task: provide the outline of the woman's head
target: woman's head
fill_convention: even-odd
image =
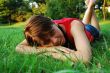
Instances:
[[[54,37],[54,36],[57,32],[56,33],[55,26],[57,28],[55,24],[52,23],[54,22],[50,21],[52,20],[48,18],[40,15],[36,16],[32,16],[27,22],[24,33],[25,35],[25,37],[27,41],[30,45],[36,45],[40,46],[49,45],[58,45],[60,44],[56,44],[58,43],[56,40],[57,43],[53,43],[52,40],[54,39],[50,39],[53,37]],[[61,35],[59,32],[58,36]]]

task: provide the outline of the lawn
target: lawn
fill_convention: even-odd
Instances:
[[[103,34],[100,40],[95,42],[96,43],[92,44],[93,48],[92,50],[93,52],[93,56],[90,64],[89,65],[85,65],[81,63],[74,63],[70,61],[69,60],[64,62],[65,61],[60,61],[52,58],[48,56],[36,55],[25,55],[17,53],[15,50],[16,45],[22,41],[24,39],[23,32],[24,23],[19,23],[15,25],[7,26],[0,26],[0,73],[110,73],[110,21],[102,21],[100,22],[102,31],[100,32]]]

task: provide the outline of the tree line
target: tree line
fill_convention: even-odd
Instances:
[[[10,23],[11,25],[11,22],[19,22],[27,20],[30,16],[35,15],[41,14],[49,17],[53,19],[58,19],[64,17],[75,17],[80,18],[81,16],[81,12],[82,14],[85,10],[85,8],[84,1],[82,0],[0,0],[0,23]],[[105,2],[100,5],[101,6],[105,6],[108,4],[106,3],[110,1],[108,0],[102,2]],[[38,8],[35,7],[35,3],[34,5],[33,2],[37,2],[36,3],[38,6]],[[98,11],[97,13],[100,15],[101,12]],[[103,0],[98,0],[98,2],[100,2]],[[31,2],[32,6],[29,5]],[[104,15],[104,11],[102,14]],[[104,17],[105,19],[105,16]]]

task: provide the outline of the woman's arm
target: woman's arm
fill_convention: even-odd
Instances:
[[[28,44],[26,40],[23,40],[21,43],[16,46],[16,51],[20,53],[31,54],[37,54],[43,52],[51,52],[55,53],[61,51],[59,52],[68,53],[73,52],[73,50],[71,50],[62,46],[58,46],[46,47],[33,47]]]
[[[54,56],[52,57],[58,59],[62,60],[71,59],[69,60],[75,61],[82,60],[82,58],[79,52],[77,51],[72,50],[68,48],[61,46],[45,47],[35,47],[29,46],[29,45],[26,40],[23,41],[19,44],[16,46],[16,51],[23,54],[42,54],[43,51],[45,55],[49,55]]]
[[[46,47],[35,47],[29,46],[29,45],[26,40],[23,41],[19,44],[16,46],[16,51],[23,54],[42,54],[54,56],[52,57],[58,59],[63,60],[67,60],[68,59],[72,61],[79,61],[88,62],[88,60],[83,59],[83,56],[81,52],[79,51],[75,51],[65,47],[61,46]]]
[[[71,27],[71,31],[72,35],[74,38],[75,45],[77,50],[76,55],[78,55],[79,60],[82,56],[83,61],[85,62],[89,62],[91,58],[92,52],[91,53],[91,48],[90,41],[89,41],[85,32],[84,26],[80,21],[76,20],[74,20],[73,22],[72,20]]]

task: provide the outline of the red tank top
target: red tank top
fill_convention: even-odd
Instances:
[[[79,19],[75,18],[62,18],[64,19],[57,20],[53,20],[54,23],[58,25],[62,25],[65,29],[67,35],[70,41],[74,44],[74,38],[71,33],[70,31],[71,27],[71,23],[73,20],[77,20],[81,21]],[[90,42],[92,42],[94,39],[93,35],[84,28],[86,34]],[[84,25],[82,22],[81,23]]]

